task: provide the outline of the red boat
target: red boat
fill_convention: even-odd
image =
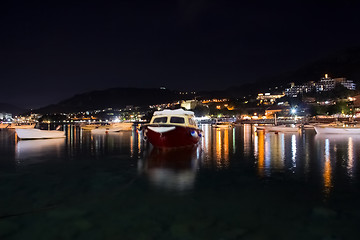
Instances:
[[[176,110],[170,110],[156,111],[153,116],[151,120],[150,124],[144,126],[144,132],[145,136],[152,145],[158,148],[172,148],[179,147],[192,146],[198,143],[200,139],[201,135],[201,130],[197,127],[197,123],[194,119],[194,113],[190,111],[186,111],[182,109],[178,109]]]

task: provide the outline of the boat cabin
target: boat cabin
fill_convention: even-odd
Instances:
[[[176,109],[178,110],[170,110],[156,111],[153,116],[149,124],[173,125],[191,127],[197,128],[197,124],[194,118],[194,113],[190,111],[185,111],[181,109]]]

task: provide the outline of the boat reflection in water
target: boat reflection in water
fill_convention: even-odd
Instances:
[[[164,150],[154,148],[150,150],[149,154],[146,158],[144,164],[144,170],[149,179],[150,183],[155,186],[162,189],[181,192],[191,190],[194,186],[196,175],[199,159],[200,152],[200,148],[197,144],[197,146],[178,149]]]
[[[321,151],[320,156],[321,163],[321,167],[323,171],[324,191],[325,195],[329,195],[330,192],[333,187],[333,169],[336,168],[337,162],[341,162],[341,166],[346,168],[347,177],[351,181],[353,181],[355,177],[357,160],[360,154],[360,151],[355,147],[360,145],[360,136],[354,135],[316,135],[315,140],[316,144]]]
[[[64,149],[65,143],[65,139],[61,138],[56,139],[32,140],[19,141],[16,143],[15,150],[15,157],[17,165],[28,165],[46,161],[50,159],[59,158],[61,157],[62,150]]]

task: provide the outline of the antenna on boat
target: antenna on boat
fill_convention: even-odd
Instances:
[[[276,127],[277,123],[277,117],[275,112],[274,114],[274,124]]]

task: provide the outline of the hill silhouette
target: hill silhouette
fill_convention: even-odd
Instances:
[[[305,65],[294,71],[283,73],[265,78],[260,79],[253,83],[249,83],[238,86],[233,86],[224,90],[208,91],[198,92],[196,96],[206,98],[217,97],[236,98],[258,93],[264,91],[280,91],[287,87],[290,82],[294,82],[297,84],[312,81],[319,81],[322,76],[327,73],[332,77],[345,77],[359,83],[360,77],[360,47],[354,47],[333,54]],[[176,91],[172,91],[167,89],[143,88],[113,88],[105,90],[89,92],[77,95],[73,97],[52,105],[44,107],[34,111],[40,113],[70,112],[74,112],[110,108],[122,108],[128,105],[141,106],[145,106],[164,103],[193,98],[196,95],[181,95]]]
[[[128,88],[113,88],[108,90],[94,91],[80,94],[60,102],[57,104],[50,105],[36,110],[33,112],[42,113],[77,112],[91,110],[101,110],[107,108],[112,108],[116,109],[123,108],[129,105],[140,106],[145,106],[176,101],[182,99],[181,95],[177,92],[165,89]]]
[[[14,115],[20,114],[25,112],[26,110],[19,107],[15,106],[11,104],[5,103],[0,103],[0,112],[4,112],[13,114]]]

